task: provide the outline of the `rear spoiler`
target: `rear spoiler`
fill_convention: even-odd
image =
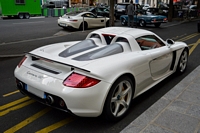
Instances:
[[[33,61],[36,60],[43,59],[44,60],[48,60],[49,61],[58,63],[64,65],[71,67],[71,70],[78,69],[82,70],[83,71],[89,72],[90,74],[90,71],[85,69],[83,69],[79,67],[78,67],[68,64],[61,62],[49,59],[50,58],[45,58],[41,56],[36,55],[31,53],[26,53],[29,54],[31,56]]]

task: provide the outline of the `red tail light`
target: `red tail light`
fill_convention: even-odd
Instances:
[[[28,57],[24,56],[22,60],[19,62],[18,66],[20,69],[20,67],[26,59]]]
[[[64,80],[63,84],[66,86],[76,88],[85,88],[93,86],[100,82],[101,81],[90,77],[88,77],[77,73],[73,73],[68,77],[66,77],[68,78]]]

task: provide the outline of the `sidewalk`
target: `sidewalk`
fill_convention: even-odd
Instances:
[[[119,133],[200,133],[200,66],[199,66],[195,69],[179,83],[166,94],[162,97],[142,114]]]

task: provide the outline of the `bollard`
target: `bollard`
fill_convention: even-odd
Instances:
[[[82,32],[84,32],[84,15],[83,17],[83,21],[82,25],[83,23],[83,28]]]
[[[104,22],[105,20],[105,28],[106,26],[106,15],[105,18]]]
[[[198,21],[197,24],[197,29],[200,34],[200,21]]]

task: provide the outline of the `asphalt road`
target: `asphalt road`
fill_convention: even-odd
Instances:
[[[185,73],[181,76],[173,75],[154,87],[150,90],[132,101],[133,103],[127,116],[122,120],[120,122],[114,123],[107,122],[100,117],[96,118],[83,118],[72,116],[64,112],[49,108],[22,95],[16,89],[13,73],[16,66],[21,59],[21,57],[11,58],[0,58],[0,124],[0,132],[48,132],[50,131],[58,133],[63,132],[84,133],[114,133],[119,132],[127,126],[132,121],[136,118],[173,87],[200,64],[199,55],[200,46],[198,46],[200,35],[197,31],[196,25],[196,21],[192,21],[181,24],[168,27],[164,25],[160,28],[156,28],[149,26],[145,28],[156,33],[164,39],[171,38],[186,42],[190,47],[191,54],[190,54],[188,67]],[[0,55],[16,55],[24,53],[22,52],[27,52],[37,47],[53,43],[78,40],[83,40],[91,29],[83,32],[79,31],[63,30],[62,28],[58,27],[56,22],[57,18],[40,18],[38,19],[32,19],[26,20],[14,19],[0,20]],[[116,25],[120,25],[118,21]]]

